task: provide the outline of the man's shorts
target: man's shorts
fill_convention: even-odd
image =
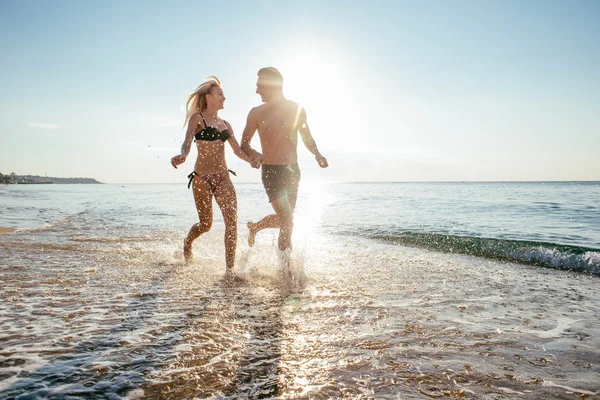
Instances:
[[[298,164],[286,165],[268,165],[262,164],[262,181],[269,199],[269,203],[286,195],[293,210],[297,201],[298,188],[301,175]]]

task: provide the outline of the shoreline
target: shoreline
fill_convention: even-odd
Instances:
[[[598,277],[402,246],[360,238],[300,236],[291,257],[292,271],[306,272],[306,284],[290,295],[288,280],[280,273],[283,261],[275,247],[276,232],[261,235],[252,249],[242,246],[237,266],[248,280],[231,284],[222,281],[224,271],[223,226],[208,232],[195,253],[203,255],[185,266],[179,252],[180,237],[161,235],[125,243],[84,237],[69,246],[46,239],[25,242],[18,237],[0,239],[0,251],[6,248],[17,257],[2,270],[6,283],[0,292],[1,297],[15,300],[20,307],[0,308],[0,318],[9,322],[4,345],[8,367],[0,367],[7,377],[0,382],[0,397],[15,397],[49,389],[62,395],[77,394],[82,382],[90,382],[90,391],[99,395],[134,389],[139,396],[160,399],[206,398],[221,393],[247,398],[257,389],[281,398],[339,398],[360,395],[365,389],[376,398],[393,398],[400,392],[406,400],[430,397],[549,399],[598,398],[600,390],[597,380],[600,343]],[[22,265],[20,254],[28,254],[30,264]],[[31,352],[22,352],[23,345],[32,346]],[[131,353],[141,361],[132,365]],[[17,322],[27,320],[25,328]]]
[[[12,233],[13,232],[17,229],[13,228],[3,227],[0,227],[0,234],[8,233]]]

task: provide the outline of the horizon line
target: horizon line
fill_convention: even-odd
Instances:
[[[321,181],[319,182],[334,184],[377,184],[400,183],[600,183],[600,180],[491,180],[487,181],[483,180],[464,180],[448,181],[422,180],[420,181]],[[102,184],[115,184],[119,185],[134,184],[138,185],[149,184],[149,185],[156,184],[183,184],[180,182],[115,182],[111,183],[107,182],[99,182]],[[244,182],[235,182],[235,184],[263,184],[259,181],[246,181]]]

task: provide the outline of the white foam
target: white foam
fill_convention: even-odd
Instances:
[[[133,391],[129,392],[125,398],[125,400],[131,400],[146,399],[145,394],[143,390],[138,388],[139,389],[134,389]]]
[[[589,272],[596,274],[600,273],[600,252],[586,252],[583,257],[589,269]]]
[[[564,385],[557,384],[551,381],[549,381],[545,380],[542,384],[542,386],[553,387],[555,387],[567,390],[574,393],[578,393],[593,396],[600,394],[600,391],[597,391],[593,392]]]
[[[546,339],[557,338],[568,329],[575,325],[578,322],[584,321],[581,319],[573,320],[565,318],[560,318],[556,321],[558,326],[551,330],[544,331],[525,329],[520,328],[518,329],[520,332],[527,333],[534,335],[540,338]]]

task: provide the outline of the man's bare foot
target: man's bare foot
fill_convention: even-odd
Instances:
[[[253,247],[255,243],[256,229],[256,224],[250,221],[246,224],[249,229],[248,241],[248,245],[249,247]]]
[[[192,241],[187,238],[184,241],[183,252],[185,263],[188,264],[192,261],[193,256],[192,251]]]

